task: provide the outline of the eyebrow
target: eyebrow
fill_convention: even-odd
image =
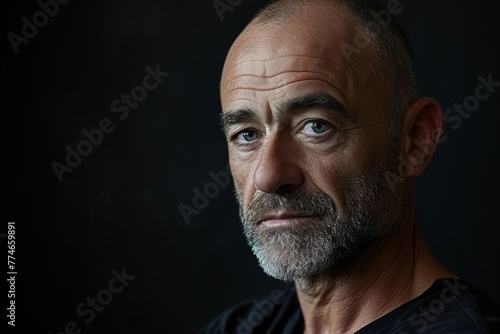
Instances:
[[[242,108],[238,109],[232,110],[220,113],[220,124],[223,132],[227,134],[228,128],[236,124],[252,122],[256,122],[260,119],[255,112],[248,108]]]
[[[276,107],[278,114],[281,115],[288,113],[305,110],[313,108],[317,108],[325,110],[334,114],[338,117],[345,121],[354,122],[355,120],[354,116],[348,112],[347,108],[336,98],[329,94],[325,93],[319,93],[317,94],[311,94],[290,99],[279,103]],[[220,121],[223,132],[227,134],[228,128],[236,124],[248,122],[257,122],[260,118],[256,112],[248,108],[239,108],[241,109],[230,110],[220,114]]]
[[[277,109],[278,113],[282,114],[291,111],[299,111],[314,108],[322,109],[333,113],[337,116],[343,119],[347,120],[351,120],[354,118],[348,112],[346,107],[336,98],[329,94],[325,93],[320,93],[318,94],[311,94],[299,97],[284,101],[278,104]]]

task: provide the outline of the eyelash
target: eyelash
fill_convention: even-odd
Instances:
[[[247,147],[253,144],[254,144],[255,141],[249,142],[241,142],[237,139],[239,135],[245,132],[256,132],[259,136],[259,132],[256,130],[252,128],[248,128],[240,131],[231,136],[230,141],[235,145],[239,147]]]
[[[330,123],[330,122],[319,119],[310,119],[308,120],[307,120],[302,128],[302,132],[305,129],[308,124],[316,123],[320,123],[326,126],[326,128],[323,133],[318,133],[315,135],[310,135],[314,137],[319,137],[323,135],[334,126]]]
[[[230,137],[230,141],[236,146],[244,148],[250,146],[254,144],[256,140],[260,138],[260,134],[259,131],[258,131],[253,128],[246,128],[236,133]],[[309,134],[308,136],[313,137],[320,137],[324,135],[328,131],[335,127],[329,122],[322,119],[306,119],[305,122],[304,126],[301,127],[301,132],[303,132],[303,130],[308,124],[313,123],[321,123],[326,124],[327,128],[325,132],[314,135]],[[241,142],[237,139],[240,134],[244,133],[245,132],[256,132],[259,137],[255,140],[251,142]]]

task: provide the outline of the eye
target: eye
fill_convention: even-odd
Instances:
[[[329,123],[324,121],[316,120],[311,120],[313,121],[308,121],[304,127],[304,132],[308,134],[312,134],[314,135],[321,134],[327,131],[331,127]]]
[[[252,130],[246,130],[239,132],[236,136],[236,141],[237,141],[242,144],[247,144],[252,142],[258,139],[259,136],[257,132]]]

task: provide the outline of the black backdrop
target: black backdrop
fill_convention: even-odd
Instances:
[[[226,143],[218,125],[218,86],[224,57],[234,39],[263,1],[232,0],[233,6],[220,19],[212,0],[192,2],[150,0],[140,1],[74,1],[59,5],[58,12],[44,22],[40,4],[35,1],[11,1],[3,11],[4,55],[2,65],[2,108],[6,153],[3,157],[1,240],[3,277],[7,276],[7,222],[16,221],[16,333],[28,328],[40,333],[70,332],[76,327],[83,333],[191,333],[236,300],[270,292],[283,284],[263,275],[242,236],[231,185],[207,186],[213,195],[205,203],[198,198],[199,212],[190,216],[188,225],[180,212],[179,205],[193,206],[194,189],[203,190],[212,180],[211,172],[222,175],[227,163]],[[499,140],[498,136],[500,93],[494,92],[458,124],[457,113],[448,114],[456,120],[447,124],[446,141],[441,144],[428,170],[418,179],[416,193],[419,220],[424,236],[435,255],[456,273],[484,289],[500,302],[499,238]],[[500,82],[499,5],[494,1],[459,1],[401,0],[403,11],[396,16],[406,30],[414,48],[421,94],[437,97],[445,111],[456,103],[471,102],[480,76]],[[55,161],[65,164],[66,146],[76,149],[85,136],[81,131],[98,128],[104,119],[110,119],[100,143],[96,134],[92,151],[59,182],[51,164]],[[33,23],[33,14],[40,26],[36,35],[21,41],[15,54],[9,32],[22,36],[23,16]],[[125,118],[125,104],[119,101],[120,112],[114,113],[111,104],[132,91],[140,101]],[[166,73],[157,87],[149,91],[141,89],[148,68]],[[91,317],[86,298],[98,296],[104,306]],[[113,278],[123,270],[130,276],[122,290]],[[2,308],[5,313],[10,299],[2,298]],[[6,296],[8,287],[3,285],[1,294]],[[90,148],[80,144],[83,153]]]

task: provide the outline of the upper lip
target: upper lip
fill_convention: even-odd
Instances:
[[[274,213],[270,214],[264,216],[260,221],[261,222],[268,220],[281,219],[287,219],[303,217],[310,217],[315,215],[297,213],[281,212],[278,213]]]

